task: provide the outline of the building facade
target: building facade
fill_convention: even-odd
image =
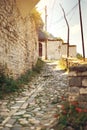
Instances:
[[[47,59],[52,60],[58,60],[62,58],[67,58],[67,43],[63,43],[62,40],[48,40],[47,43]],[[43,58],[41,59],[45,59],[45,53],[46,52],[45,48],[46,50],[45,46],[45,42],[40,42],[39,45],[39,56]],[[75,58],[77,53],[76,50],[76,45],[69,45],[69,57]]]

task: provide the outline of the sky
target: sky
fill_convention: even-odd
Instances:
[[[69,42],[72,45],[77,45],[77,52],[81,54],[83,54],[82,51],[82,40],[81,35],[80,20],[79,11],[78,0],[40,0],[40,1],[37,6],[37,10],[41,13],[41,16],[44,22],[45,18],[45,4],[47,7],[47,31],[57,37],[61,37],[64,41],[65,42],[67,42],[67,27],[64,17],[63,12],[60,6],[60,4],[61,4],[65,12],[67,20],[69,24],[70,33]],[[87,0],[81,0],[82,19],[83,25],[84,42],[85,50],[85,55],[87,58],[87,44],[86,46],[87,42]]]

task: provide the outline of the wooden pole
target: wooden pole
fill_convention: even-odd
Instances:
[[[85,53],[84,42],[83,29],[82,17],[81,8],[80,0],[78,0],[79,5],[79,9],[80,21],[81,31],[82,41],[82,45],[83,55],[83,59],[85,62]]]
[[[67,20],[65,12],[61,4],[60,5],[64,15],[64,19],[65,19],[68,31],[67,34],[67,57],[66,61],[67,65],[67,69],[69,67],[68,64],[69,52],[69,40],[70,30],[69,32],[70,28],[69,30],[69,24]]]
[[[45,30],[47,33],[47,6],[45,6]],[[47,60],[47,38],[45,41],[45,60]]]

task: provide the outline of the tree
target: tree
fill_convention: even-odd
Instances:
[[[43,21],[41,17],[41,14],[36,10],[38,9],[34,8],[31,13],[31,17],[33,18],[35,22],[36,28],[38,35],[38,39],[41,41],[46,41],[48,37],[48,33],[47,32],[43,30],[44,25]]]
[[[79,53],[77,53],[76,57],[81,60],[82,60],[82,55]]]
[[[41,14],[36,10],[38,9],[34,8],[31,13],[31,15],[35,22],[37,33],[39,30],[43,30],[43,25],[44,27],[43,19],[42,21]]]
[[[55,37],[55,39],[62,42],[63,43],[64,43],[63,39],[60,37]]]

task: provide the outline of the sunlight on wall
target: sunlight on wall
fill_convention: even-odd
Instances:
[[[19,9],[21,13],[22,17],[26,17],[29,13],[39,1],[40,0],[16,0],[17,6]]]

